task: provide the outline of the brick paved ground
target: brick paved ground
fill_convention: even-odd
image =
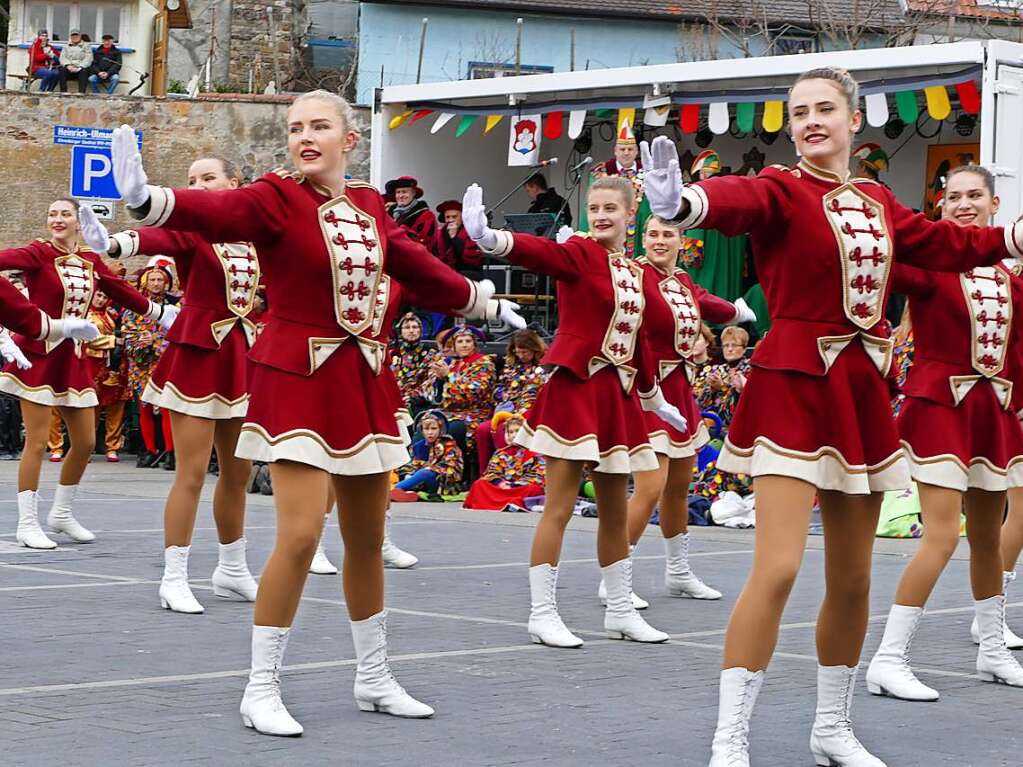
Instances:
[[[337,577],[311,576],[289,649],[283,689],[291,712],[306,726],[306,736],[296,740],[266,738],[242,727],[236,710],[247,672],[251,605],[216,600],[208,590],[217,552],[208,499],[203,502],[192,558],[193,587],[208,611],[199,617],[160,611],[156,593],[162,565],[161,512],[170,477],[166,472],[97,463],[91,466],[78,516],[100,534],[96,544],[35,553],[15,546],[14,463],[0,464],[0,607],[3,624],[0,672],[0,766],[97,765],[426,765],[706,765],[716,710],[717,667],[725,622],[751,560],[752,536],[739,531],[695,530],[695,564],[702,576],[727,594],[718,604],[669,599],[658,586],[663,562],[656,528],[637,551],[636,588],[651,604],[647,620],[674,636],[668,645],[648,646],[604,640],[596,587],[593,520],[575,519],[567,535],[559,597],[565,622],[588,641],[581,651],[558,650],[531,645],[525,630],[529,600],[525,564],[535,516],[462,512],[450,505],[401,506],[394,528],[397,542],[421,556],[419,568],[387,574],[393,666],[403,685],[438,709],[435,720],[407,721],[358,712],[352,699],[353,650]],[[1023,692],[980,682],[972,676],[975,650],[967,635],[971,615],[966,562],[960,551],[936,591],[914,653],[921,679],[942,691],[938,704],[910,704],[870,697],[861,681],[855,704],[858,733],[890,765],[1023,765],[1020,715]],[[821,593],[822,559],[819,537],[813,539],[784,620],[781,641],[753,720],[753,759],[758,767],[813,765],[806,744],[814,706],[813,620]],[[913,542],[878,541],[869,651],[874,650],[895,584]],[[268,499],[250,496],[250,561],[257,574],[273,543],[273,518]],[[45,467],[42,506],[48,508],[57,472]],[[335,562],[341,557],[337,526],[331,526],[327,548]],[[1023,629],[1023,600],[1008,611]]]

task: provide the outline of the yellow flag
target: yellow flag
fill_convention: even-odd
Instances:
[[[397,128],[404,124],[413,113],[413,111],[409,110],[397,115],[390,120],[389,127],[392,130]]]
[[[770,133],[777,133],[783,128],[783,110],[784,102],[780,101],[767,101],[764,105],[762,123],[764,130]]]
[[[489,115],[486,119],[484,134],[489,133],[494,127],[500,123],[503,118],[503,115]]]
[[[633,133],[635,122],[636,108],[621,108],[618,112],[616,135],[619,139],[623,139],[623,133],[624,127],[627,123],[628,128],[625,132],[625,138],[633,138]]]
[[[924,89],[927,105],[928,112],[933,119],[938,120],[943,120],[948,117],[951,111],[951,103],[945,86],[931,86]]]

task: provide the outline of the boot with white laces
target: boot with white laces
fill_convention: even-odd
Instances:
[[[880,646],[871,661],[866,674],[868,691],[875,695],[882,695],[909,701],[937,701],[940,693],[917,680],[909,665],[910,647],[924,613],[924,608],[892,604]]]
[[[665,586],[670,596],[677,597],[684,597],[705,600],[714,600],[721,599],[722,593],[704,583],[692,572],[689,562],[689,532],[664,539],[666,555]]]
[[[57,543],[48,538],[41,528],[38,518],[38,493],[35,489],[18,492],[17,503],[19,516],[16,535],[16,539],[19,544],[26,547],[36,549],[53,549],[57,547]]]
[[[351,621],[351,625],[357,660],[354,688],[355,700],[360,710],[383,713],[398,717],[411,718],[427,718],[433,716],[434,710],[429,706],[415,699],[406,692],[396,680],[389,666],[387,655],[386,611],[382,611],[362,621]]]
[[[309,571],[311,574],[324,575],[334,575],[338,574],[338,569],[327,557],[323,545],[323,534],[325,531],[329,514],[324,516],[324,523],[314,556],[310,565]]]
[[[719,685],[719,708],[717,725],[712,745],[712,753],[709,767],[749,767],[749,735],[751,715],[764,678],[764,671],[752,672],[740,666],[722,670]]]
[[[633,606],[631,599],[631,574],[632,566],[631,559],[626,558],[601,569],[607,590],[607,602],[604,621],[604,626],[608,636],[613,639],[623,639],[646,643],[660,643],[669,640],[669,635],[650,626],[639,614]]]
[[[1023,649],[1023,639],[1015,634],[1006,624],[1004,631],[1005,636],[1006,646],[1011,650],[1018,650]],[[1009,586],[1016,579],[1016,575],[1015,571],[1008,571],[1003,573],[1003,592],[1007,599]],[[976,644],[980,645],[980,636],[977,619],[974,617],[970,629],[972,641]]]
[[[810,738],[810,749],[819,767],[886,767],[884,762],[871,754],[858,740],[853,731],[851,720],[851,707],[858,666],[818,666],[818,687],[816,715]]]
[[[387,511],[385,517],[384,541],[382,547],[382,555],[385,566],[400,569],[407,569],[412,567],[418,563],[418,558],[412,554],[401,549],[392,542],[391,535],[391,512]]]
[[[165,567],[159,590],[159,595],[161,607],[175,612],[191,614],[200,614],[204,612],[204,608],[195,598],[188,584],[188,560],[190,547],[184,546],[170,546],[165,549]]]
[[[997,595],[987,599],[975,601],[975,609],[980,635],[980,643],[976,664],[978,674],[982,680],[999,683],[1015,687],[1023,687],[1023,668],[1007,648],[1004,635],[1005,617],[1005,595]]]
[[[578,648],[583,646],[583,640],[571,633],[567,628],[558,614],[556,602],[557,567],[544,563],[529,568],[529,577],[531,600],[531,609],[527,629],[533,642],[554,647],[569,648]]]
[[[641,598],[634,591],[630,594],[633,607],[637,610],[643,610],[649,608],[649,603]],[[606,606],[607,602],[607,594],[606,585],[602,575],[598,588],[598,598],[602,606]],[[631,558],[636,545],[630,545],[629,549]]]
[[[212,575],[213,592],[215,596],[236,601],[255,602],[259,586],[248,569],[246,557],[246,539],[243,537],[229,544],[219,544],[218,564]]]
[[[86,543],[93,542],[97,536],[80,524],[72,515],[72,506],[78,491],[78,485],[64,485],[58,484],[47,520],[48,526],[52,532],[65,534],[74,541],[80,543]]]
[[[280,683],[280,669],[291,628],[253,625],[251,645],[252,655],[250,677],[240,705],[240,713],[244,725],[267,735],[293,737],[302,736],[303,728],[288,712],[281,698]]]

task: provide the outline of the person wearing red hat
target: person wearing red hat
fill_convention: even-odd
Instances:
[[[472,272],[478,273],[482,266],[483,255],[476,244],[466,233],[462,220],[462,203],[457,200],[448,200],[437,206],[438,218],[441,225],[437,230],[434,249],[437,256],[446,263],[462,273]]]
[[[433,250],[437,239],[437,221],[424,198],[424,192],[414,177],[402,176],[386,182],[385,189],[386,197],[394,201],[394,205],[389,210],[390,215],[399,226],[407,232],[411,239],[422,244],[428,249]]]

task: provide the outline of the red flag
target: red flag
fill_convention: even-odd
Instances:
[[[562,136],[564,123],[564,112],[560,111],[547,113],[544,124],[544,137],[549,140],[556,140]]]
[[[959,83],[954,86],[958,95],[963,111],[969,114],[979,114],[981,107],[981,102],[980,95],[974,81],[970,80],[962,83]]]
[[[688,134],[696,133],[699,127],[699,112],[700,108],[699,104],[683,104],[680,109],[680,126],[683,133]]]
[[[409,121],[409,125],[420,120],[433,113],[434,110],[426,109],[416,111]]]

